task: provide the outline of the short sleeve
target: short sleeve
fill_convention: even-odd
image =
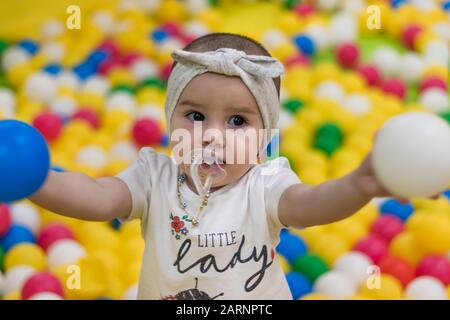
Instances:
[[[292,185],[301,183],[301,182],[297,175],[291,170],[288,160],[284,157],[281,157],[271,160],[265,163],[261,173],[264,179],[264,196],[266,211],[268,215],[268,218],[272,225],[277,229],[285,227],[281,222],[278,215],[278,205],[282,194],[286,189]]]
[[[137,159],[134,163],[116,176],[118,178],[125,182],[129,189],[132,199],[132,210],[128,217],[123,220],[144,219],[146,214],[147,214],[149,206],[152,185],[150,173],[151,173],[156,161],[157,153],[151,148],[142,148]]]

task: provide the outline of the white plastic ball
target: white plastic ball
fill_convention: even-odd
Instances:
[[[4,87],[0,87],[0,106],[4,106],[9,107],[14,109],[16,105],[16,97],[12,90],[11,90],[8,88]]]
[[[186,4],[185,4],[187,11],[191,14],[197,14],[209,8],[209,5],[207,0],[185,0]]]
[[[94,13],[91,18],[92,22],[108,35],[110,35],[114,33],[115,27],[115,20],[113,16],[110,12],[103,10],[99,10]]]
[[[366,95],[360,94],[350,94],[345,97],[342,103],[343,108],[344,107],[353,114],[360,116],[361,115],[367,114],[372,108],[371,103],[369,99]]]
[[[419,102],[428,109],[435,113],[438,113],[447,111],[450,109],[449,100],[448,94],[444,91],[439,88],[428,88],[420,94],[419,98]]]
[[[74,73],[70,71],[66,70],[67,71],[62,71],[57,77],[57,83],[59,87],[67,87],[77,91],[80,87],[80,81],[77,75]]]
[[[448,299],[444,285],[438,280],[430,276],[421,276],[412,280],[407,286],[405,290],[405,297],[409,299],[420,300],[446,300]]]
[[[352,251],[354,252],[349,252],[343,255],[336,260],[333,266],[333,270],[341,272],[347,276],[357,287],[366,281],[368,277],[368,269],[372,264],[371,260],[363,253]]]
[[[33,232],[32,233],[36,235],[39,231],[41,227],[41,217],[37,209],[33,206],[27,203],[19,202],[20,203],[15,203],[11,205],[10,210],[12,217],[12,221],[16,224],[23,225]]]
[[[63,22],[58,20],[49,20],[42,25],[41,33],[44,38],[54,38],[59,36],[64,33],[65,27]]]
[[[140,7],[140,8],[144,9],[147,13],[152,13],[156,11],[160,5],[161,1],[162,0],[138,0],[137,2]]]
[[[55,293],[51,292],[40,292],[31,296],[28,300],[64,300],[61,296]]]
[[[158,71],[159,69],[157,65],[152,61],[147,59],[139,59],[131,64],[131,72],[136,80],[139,82],[151,77],[154,77],[158,75]]]
[[[40,52],[44,55],[52,62],[59,62],[63,59],[65,52],[65,47],[62,43],[56,42],[48,42],[42,44]]]
[[[113,145],[110,151],[111,156],[112,158],[121,159],[128,161],[133,161],[137,158],[138,154],[138,151],[136,147],[131,143],[127,141],[120,141]]]
[[[95,145],[92,145],[81,148],[76,157],[76,162],[81,165],[89,166],[96,169],[100,169],[104,167],[107,161],[106,154],[103,149]]]
[[[134,285],[129,288],[128,288],[123,297],[123,300],[137,300],[138,292],[138,284]]]
[[[347,0],[342,3],[341,1],[341,5],[344,11],[354,14],[356,14],[362,12],[367,8],[367,4],[365,0]]]
[[[435,2],[434,1],[426,0],[410,0],[410,3],[418,9],[420,10],[418,11],[427,11],[437,9],[437,6]]]
[[[354,17],[350,14],[346,13],[338,14],[332,18],[329,29],[331,43],[335,45],[339,45],[343,43],[352,42],[356,40],[358,33],[358,26],[356,22]]]
[[[396,51],[389,47],[382,47],[374,51],[372,58],[372,61],[376,66],[382,73],[383,75],[388,76],[397,75],[400,63],[400,58]]]
[[[278,125],[277,127],[281,129],[284,129],[289,127],[294,123],[294,119],[290,112],[289,112],[285,110],[281,110],[279,116]]]
[[[147,118],[151,118],[156,120],[160,122],[164,121],[165,117],[164,111],[159,106],[150,104],[145,104],[140,107],[137,112],[136,117],[138,119]]]
[[[63,117],[71,117],[74,113],[76,110],[76,101],[69,97],[63,96],[61,96],[54,99],[49,103],[51,111]]]
[[[315,23],[308,25],[305,30],[305,33],[311,37],[313,41],[316,46],[318,51],[321,51],[328,48],[329,47],[331,42],[330,37],[330,32],[326,27],[316,23]]]
[[[4,106],[0,105],[0,119],[11,119],[15,117],[15,109],[9,106]]]
[[[29,266],[23,265],[18,265],[9,270],[4,276],[3,286],[1,294],[6,295],[12,292],[20,292],[25,281],[31,276],[36,273],[35,269]]]
[[[317,85],[314,90],[314,95],[318,98],[327,98],[338,102],[342,102],[344,98],[344,92],[342,87],[338,82],[331,80],[324,80]]]
[[[432,26],[433,31],[443,40],[449,42],[450,42],[450,29],[449,24],[448,22],[440,21],[439,21]]]
[[[119,109],[124,110],[130,113],[134,114],[136,110],[136,105],[134,96],[128,93],[121,91],[119,91],[112,94],[107,98],[106,105],[107,109]]]
[[[450,126],[441,118],[425,112],[410,112],[395,117],[386,122],[382,129],[378,132],[373,151],[372,162],[376,175],[383,186],[395,195],[408,198],[417,197],[429,197],[441,192],[446,189],[450,182]]]
[[[180,41],[174,38],[168,38],[159,44],[159,50],[171,52],[175,50],[179,50],[183,48],[184,46],[184,44]]]
[[[410,83],[413,82],[417,82],[420,78],[424,70],[425,64],[422,58],[418,54],[412,53],[405,53],[400,59],[400,64],[398,72],[400,78],[405,81]]]
[[[19,47],[13,46],[15,47],[11,47],[7,48],[3,54],[2,59],[2,64],[3,68],[7,71],[12,67],[15,65],[20,64],[26,63],[30,58],[30,54],[25,50]]]
[[[209,28],[203,23],[199,21],[190,21],[184,25],[184,30],[186,34],[192,35],[198,37],[200,37],[207,34],[211,32]]]
[[[47,260],[49,268],[53,268],[64,265],[76,264],[78,260],[86,256],[86,250],[77,242],[73,240],[69,239],[63,239],[55,242],[48,248],[47,253]]]
[[[437,63],[439,63],[445,66],[447,66],[449,62],[450,58],[450,50],[447,43],[444,41],[438,40],[440,41],[432,41],[428,43],[427,44],[425,48],[425,53],[424,51],[425,56],[429,61],[433,61]]]
[[[356,293],[356,285],[348,278],[346,274],[338,271],[329,271],[318,278],[314,284],[314,292],[330,297],[332,299],[338,299],[336,300],[344,299],[353,295]]]
[[[93,75],[95,76],[90,77],[83,83],[82,87],[82,91],[96,93],[100,95],[106,95],[109,90],[111,85],[110,84],[109,80],[102,76],[98,75]]]
[[[289,38],[288,40],[286,36],[281,30],[275,29],[270,29],[263,34],[262,39],[262,44],[266,47],[272,49],[284,43],[288,42]]]
[[[336,0],[318,0],[317,3],[317,5],[320,9],[329,11],[333,10],[337,8],[338,1]]]
[[[55,79],[49,75],[45,73],[41,72],[37,72],[28,77],[25,83],[24,88],[26,96],[32,100],[40,102],[47,103],[55,96],[56,90],[56,86]]]

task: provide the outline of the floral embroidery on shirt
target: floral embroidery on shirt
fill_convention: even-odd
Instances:
[[[184,235],[188,235],[188,230],[185,226],[185,221],[188,221],[186,215],[182,217],[182,219],[181,220],[179,216],[174,216],[171,212],[170,217],[171,220],[172,236],[173,234],[178,241],[180,238],[180,234]]]

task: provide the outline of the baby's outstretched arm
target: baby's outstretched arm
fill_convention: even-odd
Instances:
[[[59,214],[70,217],[87,220],[98,221],[104,221],[127,216],[131,212],[132,200],[130,192],[126,184],[118,178],[112,177],[108,177],[95,179],[81,173],[69,172],[58,172],[50,171],[45,183],[36,193],[29,197],[31,201],[40,206]]]
[[[334,179],[315,186],[299,184],[294,185],[286,189],[281,196],[278,207],[278,214],[282,223],[288,226],[295,227],[305,227],[329,223],[343,219],[356,212],[374,197],[379,196],[393,196],[383,188],[376,178],[371,165],[370,153],[356,170],[339,179]]]

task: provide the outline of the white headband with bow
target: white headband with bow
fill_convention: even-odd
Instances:
[[[195,76],[208,72],[212,72],[229,76],[239,76],[253,94],[257,103],[263,122],[264,128],[267,132],[263,144],[263,148],[269,143],[272,137],[270,132],[277,127],[279,112],[279,103],[278,94],[274,83],[272,79],[281,75],[284,71],[284,67],[280,61],[272,57],[257,55],[248,55],[243,51],[230,48],[221,48],[214,51],[202,52],[193,52],[181,50],[175,50],[172,54],[173,59],[178,62],[171,72],[168,82],[165,109],[167,123],[167,127],[170,133],[170,121],[177,103],[181,94],[186,86]]]

